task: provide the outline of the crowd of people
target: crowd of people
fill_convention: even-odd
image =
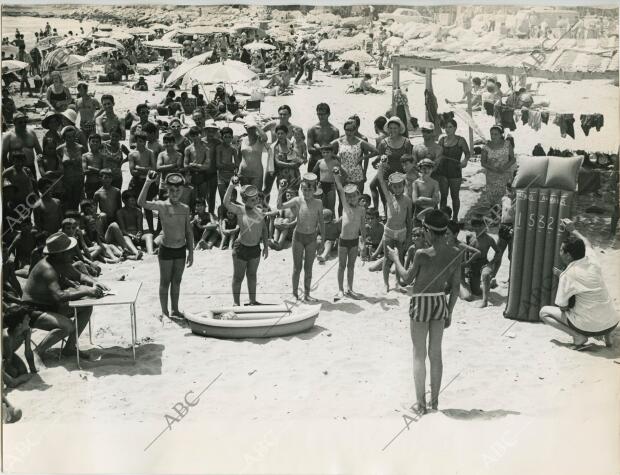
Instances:
[[[441,374],[441,341],[443,330],[449,326],[457,298],[481,298],[478,304],[485,307],[505,250],[510,248],[514,215],[512,181],[515,152],[501,125],[491,127],[491,139],[480,152],[487,179],[485,200],[496,207],[491,214],[473,216],[468,222],[459,221],[462,172],[472,156],[466,140],[457,134],[458,125],[453,118],[446,121],[443,133],[431,122],[420,123],[423,143],[411,144],[407,125],[398,115],[384,114],[374,120],[375,139],[360,134],[361,119],[354,114],[341,125],[330,122],[331,107],[323,101],[316,106],[317,123],[305,131],[294,123],[293,109],[281,104],[277,119],[260,124],[246,114],[222,85],[208,102],[197,90],[177,96],[173,89],[160,104],[140,104],[125,118],[118,117],[112,94],[90,95],[88,83],[80,83],[74,97],[58,72],[51,72],[45,100],[50,109],[41,122],[46,133],[41,142],[30,127],[26,113],[12,111],[10,128],[2,138],[3,195],[3,306],[5,326],[4,383],[17,386],[37,371],[35,358],[46,359],[52,346],[66,338],[61,354],[76,354],[75,340],[88,322],[93,308],[80,309],[76,334],[67,302],[85,297],[101,297],[107,288],[97,280],[104,265],[157,254],[160,273],[159,294],[162,318],[184,319],[180,298],[184,268],[193,265],[195,252],[231,251],[233,267],[232,292],[234,305],[240,305],[241,284],[247,279],[249,305],[257,305],[257,273],[261,260],[290,246],[293,256],[292,297],[311,303],[313,265],[335,259],[338,267],[336,300],[361,298],[354,288],[357,258],[373,261],[368,269],[381,272],[386,293],[414,284],[410,309],[417,400],[421,411],[425,412],[424,388],[427,339],[431,364],[431,408],[437,408]],[[317,56],[311,43],[298,54],[280,50],[259,60],[280,64],[298,62],[296,83],[305,72],[310,82]],[[546,309],[544,316],[570,326],[577,345],[589,337],[579,330],[582,316],[575,311],[566,315]],[[236,136],[230,127],[217,124],[223,113],[244,121],[245,133]],[[49,332],[33,352],[29,341],[32,327]],[[219,54],[247,54],[245,49],[219,43]],[[29,368],[14,353],[24,343]],[[499,226],[498,240],[485,231],[489,225]],[[127,162],[131,179],[125,184],[121,166]],[[579,290],[567,285],[565,295],[579,295]],[[202,51],[200,46],[189,44],[188,54]],[[470,230],[464,243],[459,237],[467,226]],[[271,200],[274,183],[278,191],[275,203]],[[263,67],[249,55],[254,67]]]

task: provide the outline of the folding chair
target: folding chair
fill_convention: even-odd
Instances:
[[[246,111],[256,111],[260,112],[261,105],[261,101],[259,100],[248,100],[246,101],[246,105],[245,107]]]

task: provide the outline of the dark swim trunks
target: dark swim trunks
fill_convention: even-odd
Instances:
[[[339,241],[339,247],[343,247],[347,249],[348,250],[352,248],[356,248],[358,246],[359,242],[359,236],[358,238],[352,239],[346,239],[340,238]]]
[[[261,249],[259,245],[251,246],[247,246],[243,244],[238,241],[235,241],[232,253],[233,257],[247,262],[248,261],[258,258],[260,258],[261,253]]]
[[[185,245],[181,247],[177,248],[173,248],[167,247],[163,245],[159,245],[159,251],[158,256],[160,260],[172,260],[181,259],[185,260],[186,256],[186,251],[187,249]]]
[[[21,306],[30,314],[30,322],[29,324],[32,329],[40,316],[44,313],[61,313],[58,305],[50,304],[46,304],[30,302],[22,302]]]
[[[610,333],[616,328],[618,324],[616,324],[610,328],[601,331],[595,332],[591,332],[579,329],[571,322],[569,318],[566,318],[569,327],[578,333],[582,335],[587,337],[591,337],[604,336]]]

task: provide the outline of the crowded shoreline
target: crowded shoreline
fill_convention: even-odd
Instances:
[[[528,401],[577,384],[577,378],[609,395],[618,345],[613,340],[596,342],[584,351],[569,351],[584,344],[545,326],[511,322],[501,317],[508,293],[509,260],[479,241],[484,226],[492,243],[511,242],[506,219],[511,205],[489,217],[489,209],[513,192],[505,185],[513,179],[518,155],[529,155],[536,144],[559,149],[583,147],[597,162],[599,152],[612,161],[616,146],[617,104],[604,106],[604,127],[591,130],[589,139],[578,130],[574,142],[547,126],[535,131],[521,126],[510,133],[481,111],[473,115],[487,137],[469,148],[466,125],[457,117],[440,129],[425,118],[423,79],[413,77],[407,93],[416,122],[391,115],[390,83],[378,84],[389,72],[389,53],[380,69],[381,47],[371,46],[379,73],[364,77],[371,65],[342,62],[319,49],[322,37],[299,39],[290,50],[275,40],[265,42],[277,52],[255,55],[243,47],[258,42],[254,32],[216,43],[180,43],[174,63],[138,44],[157,40],[149,38],[108,54],[100,66],[81,68],[74,85],[66,87],[63,67],[41,76],[39,88],[32,84],[34,98],[20,97],[19,78],[9,88],[17,109],[26,106],[26,114],[14,111],[13,123],[32,132],[40,144],[42,159],[10,149],[2,187],[22,193],[13,202],[27,206],[29,193],[44,193],[59,178],[65,190],[48,195],[72,213],[34,213],[32,225],[50,230],[35,236],[40,256],[50,256],[51,236],[64,251],[77,245],[92,254],[78,265],[79,272],[102,282],[101,293],[118,279],[144,282],[138,301],[139,342],[135,365],[127,352],[127,333],[116,312],[92,312],[95,347],[83,343],[86,360],[79,371],[69,353],[57,362],[58,346],[36,364],[40,370],[7,395],[24,419],[12,427],[42,422],[50,401],[65,421],[78,423],[94,407],[117,418],[122,413],[151,427],[177,398],[176,387],[200,380],[206,384],[221,371],[225,387],[219,394],[216,382],[200,417],[286,419],[289,412],[298,420],[375,419],[381,427],[399,418],[406,400],[408,411],[429,412],[419,424],[431,433],[463,422],[441,407],[468,407],[462,418],[478,428],[477,409],[492,411],[503,405],[498,395],[512,393],[493,425],[507,423],[522,414],[541,414],[552,405],[532,411]],[[437,395],[432,395],[427,408],[413,407],[409,299],[405,274],[396,268],[397,277],[378,260],[383,252],[406,268],[431,239],[424,227],[450,228],[453,235],[472,247],[466,258],[479,267],[484,287],[473,292],[470,272],[455,288],[454,317],[444,336],[445,383],[457,377],[442,397],[439,413],[434,412]],[[306,334],[262,344],[251,340],[237,343],[197,337],[189,332],[184,317],[217,305],[298,302],[323,305],[317,325]],[[185,61],[211,51],[222,57],[199,67],[215,65],[229,54],[246,65],[252,85],[220,81],[205,86],[197,75],[168,86],[166,76]],[[163,306],[161,287],[162,255],[182,242],[186,250],[170,259],[186,265],[180,285],[180,305]],[[586,213],[574,219],[577,229],[611,260],[619,258],[613,237],[608,239],[609,219]],[[238,278],[236,237],[252,261],[255,243],[260,241],[257,294],[234,293]],[[446,145],[461,149],[460,213],[450,188],[439,184],[447,173],[437,170]],[[531,91],[501,90],[502,78],[479,76],[469,89],[480,87],[480,99],[527,101]],[[175,236],[159,218],[166,211],[158,204],[151,219],[145,201],[169,202],[186,212],[190,231]],[[320,251],[305,243],[303,251],[315,256],[313,279],[295,286],[295,242],[302,242],[311,235]],[[421,209],[407,211],[407,236],[399,240],[399,219],[380,195],[398,194],[402,193]],[[255,197],[268,219],[259,237],[239,227]],[[72,182],[52,161],[79,149],[89,152],[79,158],[80,180]],[[99,400],[64,401],[62,387],[74,381],[102,395]],[[459,101],[461,90],[453,75],[440,75],[435,92],[441,100]],[[510,150],[494,186],[489,188],[488,149]],[[282,366],[272,362],[299,353],[291,371],[299,375],[300,386],[288,384],[280,397]],[[545,81],[537,91],[564,113],[554,99],[579,86]],[[6,179],[17,158],[19,172],[32,166],[31,190]],[[27,285],[32,265],[29,250],[13,268],[20,286]],[[264,405],[257,409],[242,389],[256,369],[263,379],[253,383]],[[604,265],[602,273],[617,307],[617,268]],[[355,238],[352,285],[340,249]],[[174,381],[158,397],[138,403],[138,394],[156,390],[159,377]],[[301,222],[299,208],[316,202],[322,211],[315,221]],[[598,85],[598,103],[618,92],[605,81],[582,81]],[[347,212],[364,209],[362,228],[351,230]],[[474,388],[488,383],[489,370],[498,376],[497,385],[483,396]],[[127,227],[126,217],[137,212],[146,217],[135,230]],[[63,237],[79,238],[90,233],[90,242],[58,244]],[[199,369],[185,366],[196,355],[210,362]],[[71,54],[86,56],[93,48],[78,42]],[[40,345],[47,330],[38,328],[31,337]],[[310,387],[326,394],[311,405]],[[351,235],[340,234],[336,223],[343,218]],[[131,51],[145,60],[125,65]],[[425,206],[439,211],[425,222]],[[377,340],[395,343],[368,350]],[[485,264],[476,263],[475,253],[485,253]],[[123,403],[105,391],[109,383]],[[26,79],[33,84],[37,71],[28,71]],[[392,241],[385,246],[380,235],[387,232]],[[384,359],[397,374],[385,374]],[[215,168],[205,171],[203,154]],[[344,94],[351,86],[364,96]],[[273,469],[275,461],[269,455],[263,462]],[[559,396],[568,409],[577,403]],[[251,151],[253,145],[265,143],[265,150]],[[470,352],[489,343],[479,356]],[[398,158],[388,150],[406,149]],[[260,100],[259,111],[247,106]],[[66,192],[84,186],[73,197]],[[401,255],[393,247],[402,241]],[[531,356],[532,344],[541,352]]]

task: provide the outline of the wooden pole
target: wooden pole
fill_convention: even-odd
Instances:
[[[467,111],[469,115],[473,118],[472,103],[472,93],[470,90],[467,94]],[[469,148],[471,153],[473,153],[474,142],[473,137],[473,130],[470,126],[469,129]]]
[[[392,61],[392,114],[396,116],[396,110],[397,108],[395,92],[400,90],[400,64],[398,59],[393,58]]]

